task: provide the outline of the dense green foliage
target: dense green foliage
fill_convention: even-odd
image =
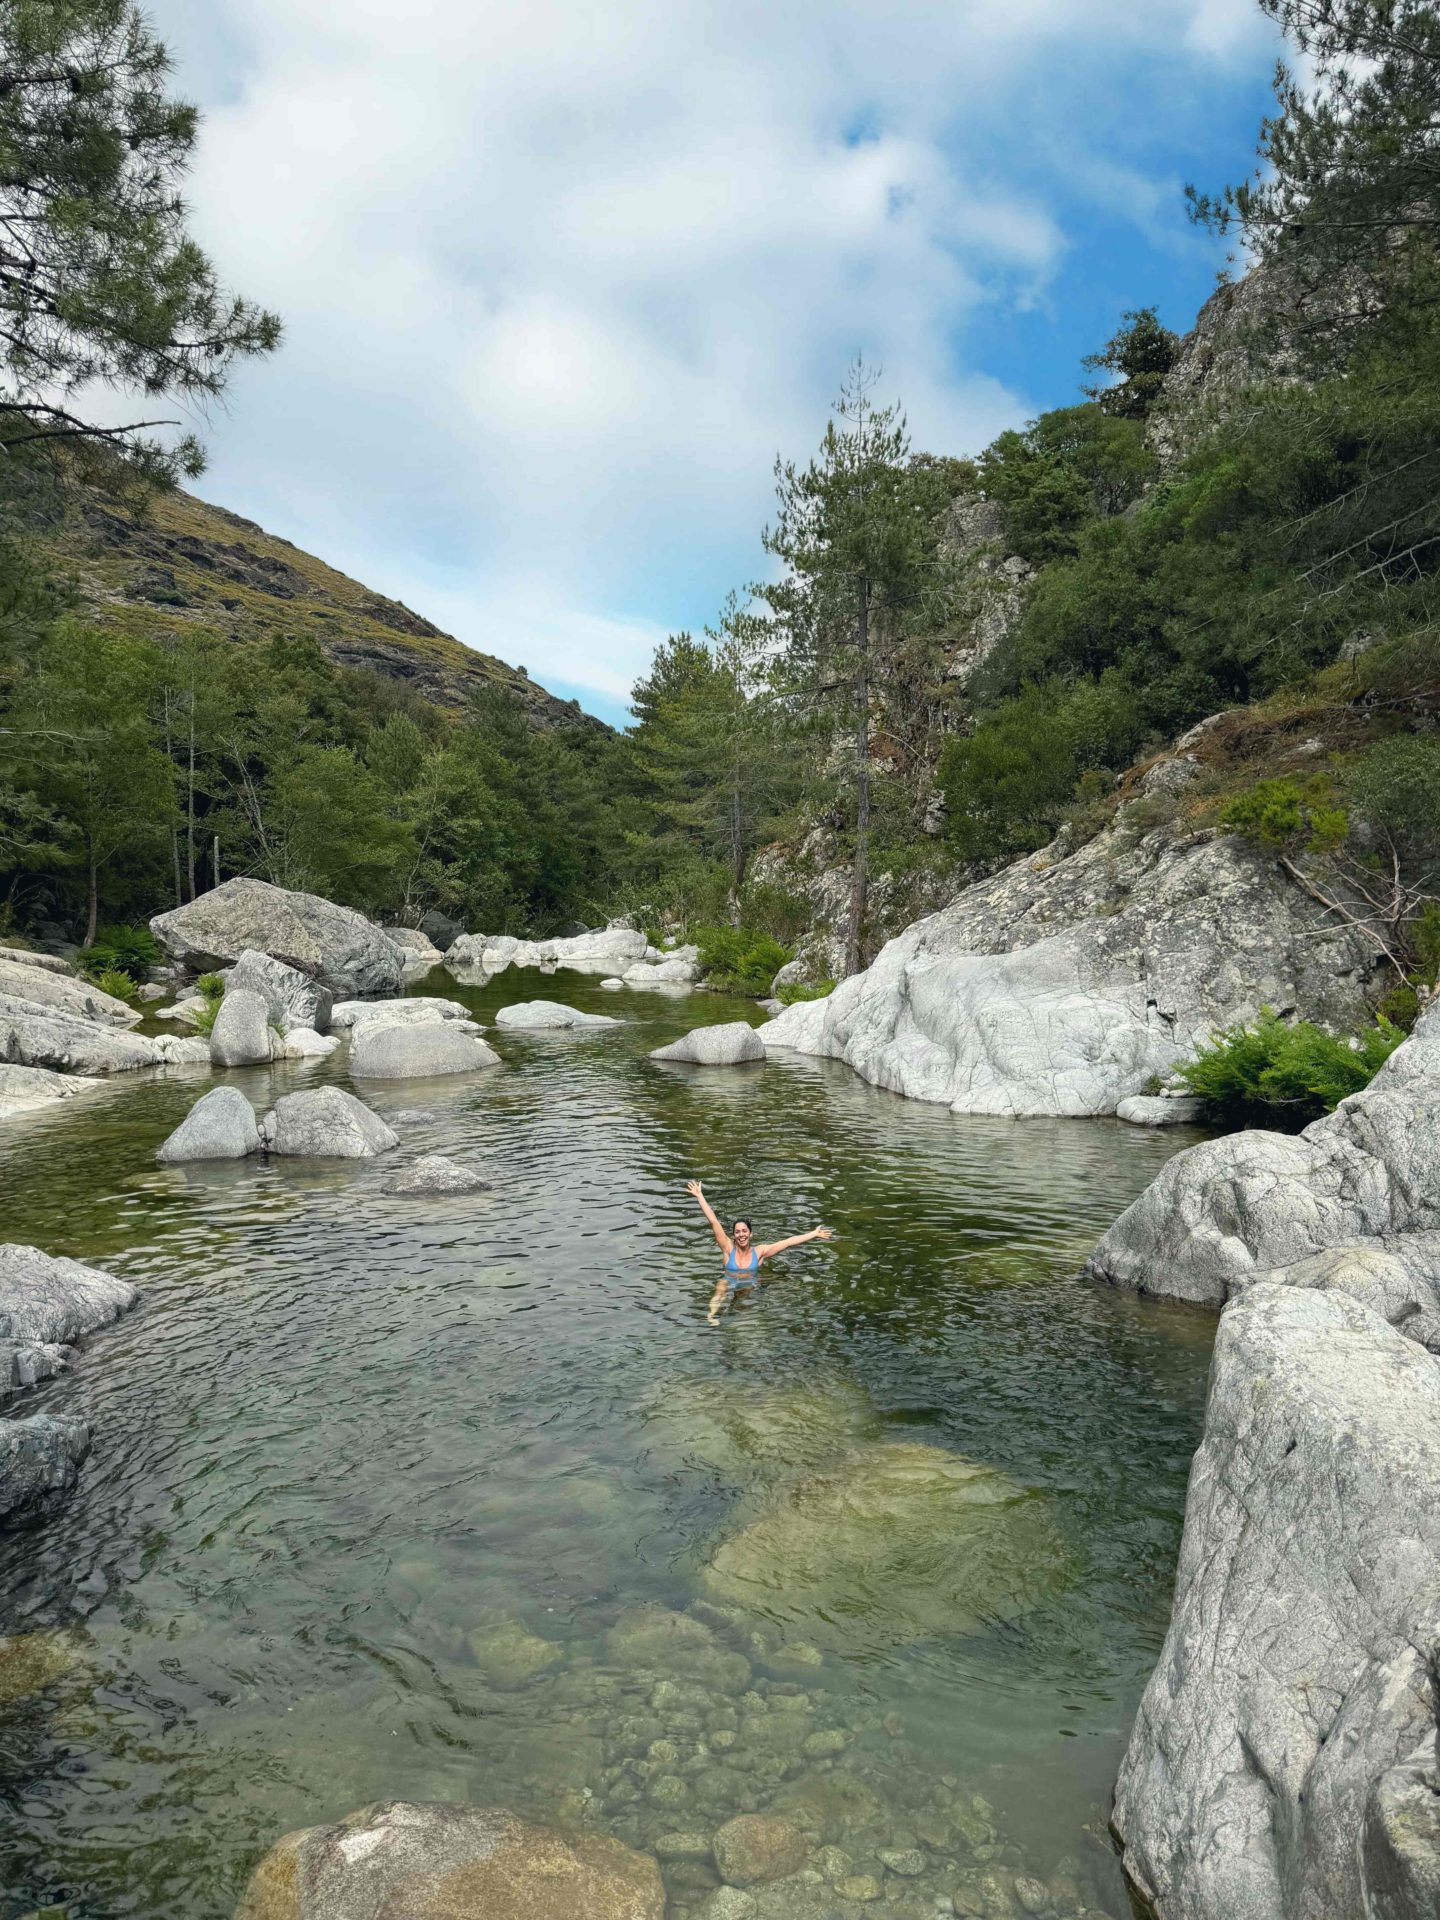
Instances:
[[[793,957],[792,951],[768,935],[750,928],[702,927],[694,933],[703,972],[714,985],[735,993],[759,996],[768,995],[774,974]]]
[[[1405,1036],[1400,1027],[1383,1018],[1354,1040],[1338,1037],[1307,1021],[1286,1024],[1269,1008],[1252,1024],[1239,1024],[1216,1034],[1179,1073],[1191,1091],[1206,1100],[1219,1118],[1235,1122],[1279,1120],[1289,1125],[1304,1124],[1332,1110],[1341,1100],[1365,1087]]]
[[[110,926],[100,930],[93,944],[84,956],[83,970],[98,981],[102,974],[111,973],[125,977],[133,985],[143,984],[149,969],[163,962],[164,954],[148,927]]]

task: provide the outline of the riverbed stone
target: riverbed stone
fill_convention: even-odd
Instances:
[[[0,1638],[0,1715],[52,1687],[83,1664],[79,1649],[72,1635],[61,1632],[34,1631]]]
[[[391,1079],[440,1077],[472,1072],[499,1065],[499,1057],[480,1037],[460,1031],[453,1023],[435,1021],[405,1025],[379,1025],[365,1021],[356,1026],[351,1046],[350,1069],[354,1077]]]
[[[90,1076],[127,1072],[163,1064],[163,1057],[156,1040],[16,996],[0,992],[0,1062]]]
[[[246,948],[225,975],[227,994],[241,988],[257,994],[266,1001],[269,1019],[283,1034],[297,1028],[307,1028],[321,1034],[327,1030],[334,999],[333,991],[318,978],[271,955]]]
[[[613,1027],[622,1023],[611,1017],[587,1013],[566,1004],[545,1000],[536,1000],[502,1007],[495,1015],[495,1025],[500,1028],[527,1029],[552,1029]]]
[[[627,968],[623,976],[623,984],[631,988],[670,987],[686,988],[694,984],[699,970],[696,963],[686,958],[666,957],[653,962],[643,960]]]
[[[454,942],[446,954],[444,963],[452,970],[476,969],[492,975],[513,966],[520,968],[559,968],[611,976],[643,958],[647,943],[643,932],[615,926],[573,937],[530,941],[507,935],[465,935]]]
[[[155,1159],[165,1165],[214,1160],[239,1160],[259,1151],[260,1141],[254,1108],[237,1087],[214,1087],[197,1101],[186,1118],[161,1145]]]
[[[0,1350],[36,1343],[56,1343],[67,1346],[100,1327],[114,1321],[134,1304],[138,1296],[132,1282],[69,1258],[49,1255],[28,1244],[0,1243]],[[4,1371],[0,1368],[0,1394],[3,1390]]]
[[[650,1057],[656,1060],[715,1066],[764,1061],[765,1048],[755,1028],[742,1020],[697,1028],[669,1045],[653,1050]]]
[[[152,1043],[158,1057],[155,1064],[162,1066],[210,1066],[209,1040],[197,1035],[163,1034],[155,1037]]]
[[[122,999],[102,991],[85,977],[54,973],[0,958],[0,994],[8,994],[74,1018],[125,1029],[135,1025],[142,1017],[139,1011]]]
[[[399,1146],[398,1136],[378,1116],[353,1095],[334,1085],[302,1090],[282,1096],[259,1123],[260,1142],[267,1153],[289,1156],[324,1158],[366,1158]]]
[[[758,1910],[754,1897],[742,1889],[731,1886],[722,1886],[711,1893],[699,1909],[699,1920],[754,1920]]]
[[[327,1057],[339,1044],[338,1035],[322,1034],[306,1027],[292,1027],[275,1039],[274,1054],[275,1059],[302,1059]]]
[[[90,1446],[90,1430],[83,1418],[37,1413],[21,1419],[0,1421],[0,1522],[41,1517],[73,1487]]]
[[[1343,1294],[1260,1283],[1232,1302],[1220,1318],[1203,1440],[1192,1467],[1170,1630],[1140,1707],[1116,1789],[1114,1823],[1132,1883],[1166,1920],[1249,1920],[1387,1912],[1387,1920],[1418,1920],[1433,1908],[1379,1904],[1394,1856],[1380,1842],[1392,1769],[1433,1764],[1439,1738],[1433,1675],[1440,1630],[1440,1364],[1365,1306]],[[1420,1841],[1421,1873],[1435,1873],[1438,1861]]]
[[[725,1882],[744,1888],[790,1875],[803,1866],[811,1847],[804,1834],[787,1819],[765,1814],[742,1814],[722,1825],[713,1836],[712,1845],[716,1865]]]
[[[997,1617],[1014,1617],[1042,1598],[1063,1572],[1063,1553],[1043,1498],[994,1468],[925,1444],[887,1442],[861,1448],[778,1490],[758,1516],[719,1542],[703,1571],[707,1591],[778,1621],[802,1624],[808,1637],[822,1646],[880,1650],[933,1634],[969,1632]]]
[[[488,1683],[499,1691],[516,1691],[564,1658],[564,1647],[530,1633],[518,1620],[508,1619],[486,1624],[471,1630],[467,1637],[474,1662]]]
[[[195,901],[151,918],[151,932],[174,960],[199,973],[233,964],[247,949],[269,955],[322,982],[336,994],[394,993],[403,981],[402,951],[362,915],[312,894],[283,889],[256,879],[239,877],[201,895]]]
[[[226,991],[212,1028],[209,1043],[209,1053],[212,1064],[221,1067],[239,1067],[268,1063],[272,1058],[276,1036],[270,1028],[268,1002],[259,994],[244,988]]]
[[[367,1807],[330,1826],[309,1828],[285,1836],[259,1864],[237,1910],[236,1920],[587,1920],[664,1920],[665,1893],[656,1862],[613,1839],[594,1833],[566,1833],[525,1820],[505,1810],[394,1802]]]
[[[851,1874],[834,1883],[837,1894],[842,1898],[864,1904],[868,1904],[882,1897],[884,1889],[880,1881],[871,1874]]]
[[[874,1085],[961,1112],[1006,1115],[1107,1115],[1189,1055],[1214,1029],[1255,1017],[1264,1005],[1295,1008],[1307,1017],[1353,1031],[1368,1022],[1376,959],[1367,936],[1318,907],[1271,856],[1233,835],[1201,836],[1164,826],[1137,838],[1121,824],[1070,853],[1059,843],[965,889],[950,906],[912,925],[885,946],[870,968],[841,981],[825,999],[794,1004],[760,1030],[765,1046],[842,1059]]]
[[[487,1190],[490,1183],[474,1169],[456,1160],[439,1155],[430,1155],[417,1160],[392,1181],[389,1192],[400,1195],[470,1194]]]

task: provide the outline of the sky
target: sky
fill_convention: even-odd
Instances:
[[[1080,361],[1142,303],[1183,331],[1212,287],[1224,250],[1186,220],[1184,182],[1214,187],[1248,172],[1279,42],[1252,0],[576,0],[148,0],[148,10],[176,60],[176,88],[204,112],[189,192],[193,229],[227,284],[282,314],[286,338],[276,355],[238,369],[223,406],[199,424],[211,458],[197,492],[262,524],[612,722],[624,721],[628,690],[666,633],[713,622],[727,592],[763,575],[775,456],[808,458],[855,354],[882,371],[877,397],[902,401],[917,448],[974,454],[1002,429],[1079,398]]]

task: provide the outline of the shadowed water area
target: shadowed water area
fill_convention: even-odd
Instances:
[[[701,1847],[676,1848],[742,1810],[786,1809],[823,1846],[831,1883],[872,1875],[880,1897],[816,1912],[1019,1914],[1013,1875],[1044,1884],[1053,1913],[1128,1912],[1103,1829],[1129,1720],[1164,1633],[1189,1457],[1198,1439],[1212,1321],[1091,1287],[1073,1275],[1095,1238],[1188,1137],[1108,1122],[968,1120],[871,1090],[840,1064],[793,1059],[733,1070],[661,1067],[645,1055],[698,1022],[756,1016],[748,1002],[603,991],[580,976],[508,974],[469,988],[440,973],[413,989],[464,998],[487,1023],[505,1002],[545,996],[624,1018],[615,1030],[491,1035],[505,1065],[476,1079],[358,1085],[401,1136],[401,1150],[363,1163],[264,1162],[159,1171],[152,1155],[210,1078],[130,1082],[3,1136],[3,1235],[112,1267],[143,1289],[137,1309],[88,1343],[77,1372],[11,1404],[88,1415],[96,1441],[75,1496],[49,1525],[0,1539],[0,1627],[34,1638],[0,1678],[0,1920],[52,1906],[70,1920],[228,1920],[252,1864],[280,1834],[386,1798],[461,1800],[594,1825],[664,1855],[671,1916],[691,1914],[717,1882]],[[720,1257],[682,1182],[697,1174],[726,1220],[744,1211],[762,1241],[828,1221],[836,1239],[783,1257],[755,1306],[704,1324]],[[385,1190],[405,1163],[436,1151],[474,1163],[493,1184],[478,1196],[406,1197]],[[346,1073],[344,1049],[332,1059],[231,1074],[254,1102]]]

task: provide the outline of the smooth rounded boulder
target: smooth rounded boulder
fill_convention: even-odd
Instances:
[[[798,1828],[785,1819],[762,1814],[743,1814],[723,1824],[714,1835],[712,1844],[716,1866],[726,1883],[744,1888],[784,1877],[799,1870],[810,1852],[810,1845]]]
[[[259,994],[244,988],[226,991],[211,1031],[208,1054],[213,1065],[223,1067],[237,1067],[268,1063],[273,1056],[274,1044],[267,1001]]]
[[[248,1099],[235,1087],[223,1086],[211,1089],[197,1101],[186,1118],[157,1150],[156,1159],[162,1166],[209,1160],[239,1160],[259,1151],[260,1142],[255,1113]]]
[[[355,1077],[392,1079],[441,1077],[478,1071],[498,1064],[498,1056],[481,1038],[459,1030],[453,1023],[433,1022],[423,1024],[393,1025],[360,1024],[351,1045],[350,1070]]]
[[[269,955],[319,980],[337,994],[381,994],[397,992],[404,974],[402,950],[362,915],[311,894],[279,888],[262,881],[243,877],[230,880],[183,906],[155,916],[150,923],[152,933],[173,959],[198,972],[232,964],[248,949]]]
[[[595,1833],[569,1834],[524,1820],[505,1810],[391,1801],[365,1808],[332,1825],[305,1829],[286,1835],[259,1864],[236,1912],[235,1920],[543,1920],[665,1920],[665,1893],[657,1862],[611,1838]]]
[[[765,1048],[755,1028],[742,1021],[697,1028],[670,1045],[652,1051],[650,1058],[657,1060],[702,1065],[728,1065],[764,1061]]]
[[[565,1004],[544,1000],[516,1003],[500,1009],[495,1016],[496,1027],[533,1030],[589,1027],[611,1027],[622,1023],[612,1017],[588,1013]]]
[[[399,1146],[398,1136],[359,1099],[339,1087],[325,1086],[283,1095],[258,1123],[261,1146],[268,1154],[316,1158],[367,1158]]]
[[[388,1000],[349,1000],[336,1003],[331,1010],[330,1023],[332,1030],[340,1031],[366,1024],[424,1024],[431,1021],[461,1021],[469,1018],[469,1009],[457,1001],[436,997],[414,996]]]
[[[432,1155],[423,1157],[408,1168],[393,1181],[389,1190],[398,1195],[445,1194],[469,1194],[487,1190],[490,1183],[472,1168],[445,1156]]]

